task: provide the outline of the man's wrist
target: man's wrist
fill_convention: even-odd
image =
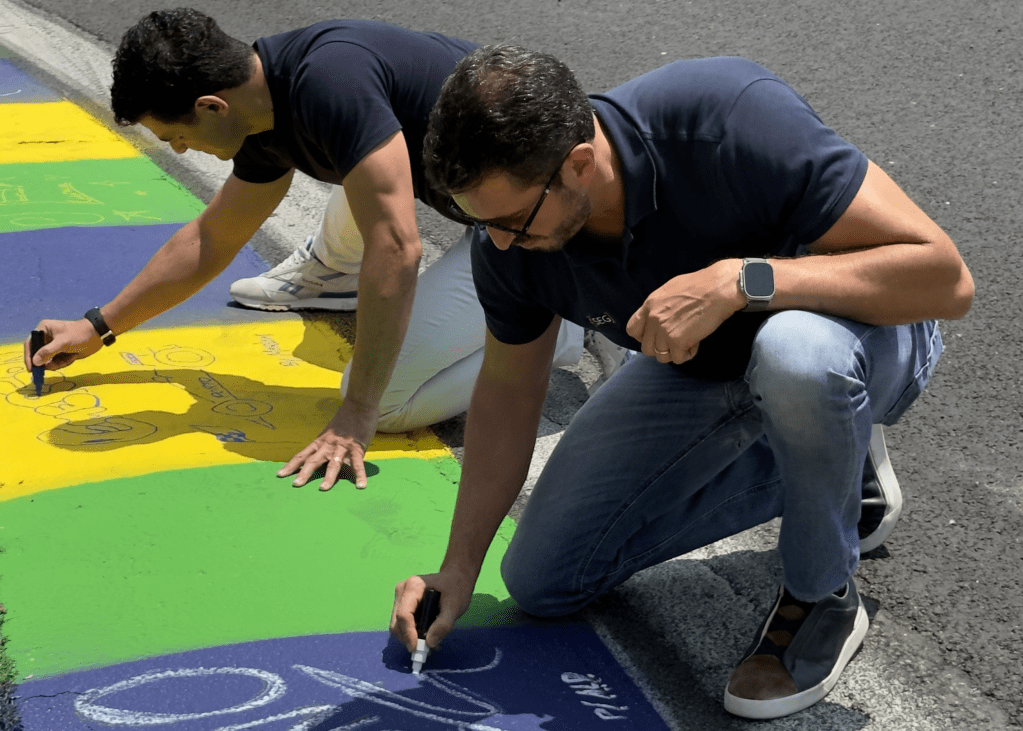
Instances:
[[[736,258],[723,260],[719,263],[722,269],[723,290],[730,310],[729,315],[744,309],[747,304],[747,298],[740,285],[740,275],[744,260]]]
[[[116,341],[116,337],[103,316],[99,307],[93,307],[84,314],[83,319],[88,321],[105,346],[113,345]]]
[[[335,418],[341,417],[345,413],[362,418],[377,418],[379,414],[379,399],[375,402],[361,398],[359,394],[349,384],[349,388],[339,408]]]
[[[440,573],[455,574],[460,580],[474,585],[477,580],[482,567],[482,561],[476,563],[464,557],[457,557],[455,558],[446,556],[440,568]]]

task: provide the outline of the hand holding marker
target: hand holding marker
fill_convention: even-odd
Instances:
[[[440,592],[433,589],[426,589],[422,599],[416,609],[414,615],[418,638],[416,649],[412,654],[412,660],[413,674],[419,675],[429,653],[429,649],[426,643],[427,632],[439,614],[440,608]]]
[[[30,338],[30,358],[34,357],[36,353],[45,343],[45,333],[40,330],[32,330]],[[33,363],[31,368],[32,372],[32,378],[35,389],[36,396],[40,398],[44,379],[44,372],[45,370],[43,366],[37,366]]]

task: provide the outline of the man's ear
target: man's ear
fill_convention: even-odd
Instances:
[[[194,107],[197,113],[202,112],[212,113],[218,116],[227,116],[229,110],[229,106],[226,100],[219,96],[213,95],[205,95],[196,99]]]
[[[582,186],[587,186],[593,178],[596,173],[595,148],[591,143],[581,143],[572,150],[568,157],[568,161],[574,174]]]

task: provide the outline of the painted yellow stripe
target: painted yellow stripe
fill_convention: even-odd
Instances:
[[[48,103],[0,104],[0,164],[63,161],[86,159],[104,159],[134,157],[141,154],[123,139],[71,102],[64,101]]]
[[[47,372],[43,395],[35,398],[29,375],[23,370],[21,345],[0,347],[0,434],[7,457],[0,469],[0,502],[40,491],[90,482],[184,468],[258,461],[287,461],[317,436],[340,404],[338,390],[341,369],[350,357],[350,345],[321,323],[283,321],[136,331],[120,338],[114,346],[58,372]],[[369,461],[401,457],[433,458],[451,453],[427,428],[403,435],[378,434],[369,447]]]

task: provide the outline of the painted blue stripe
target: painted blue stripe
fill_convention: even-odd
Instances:
[[[0,249],[4,261],[0,281],[4,305],[0,312],[0,340],[7,342],[23,340],[40,319],[79,319],[88,308],[108,303],[141,269],[170,236],[181,227],[179,223],[134,227],[65,228],[0,234]],[[213,322],[250,322],[296,317],[291,313],[274,314],[233,306],[228,290],[234,280],[266,272],[267,266],[253,250],[246,246],[230,265],[201,291],[181,305],[146,323],[143,327],[151,328]]]
[[[451,731],[472,724],[509,731],[616,729],[620,731],[667,731],[667,727],[587,624],[572,622],[555,622],[518,626],[456,629],[428,659],[422,676],[411,675],[409,652],[385,631],[277,639],[191,651],[24,683],[17,688],[25,731],[85,731],[96,728],[154,728],[153,724],[192,731],[211,731],[218,728],[289,729],[312,719],[311,729]]]
[[[6,59],[0,59],[0,103],[48,102],[61,100],[60,96],[35,80]]]

